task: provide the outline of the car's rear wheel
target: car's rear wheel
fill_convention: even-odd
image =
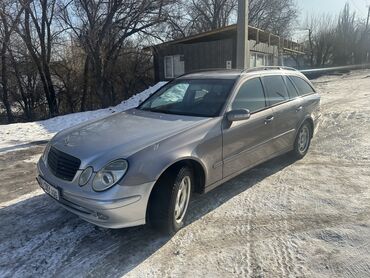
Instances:
[[[311,142],[312,134],[312,130],[311,126],[308,122],[304,122],[298,131],[294,144],[293,155],[296,159],[302,159],[307,153]]]
[[[193,174],[192,169],[186,166],[183,166],[176,169],[173,169],[164,174],[160,179],[154,189],[150,199],[149,210],[149,223],[156,229],[162,231],[168,234],[174,234],[184,226],[192,191],[193,181]]]

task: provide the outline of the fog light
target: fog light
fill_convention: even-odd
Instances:
[[[109,218],[109,217],[98,212],[97,211],[96,215],[98,219],[103,220],[108,220]]]

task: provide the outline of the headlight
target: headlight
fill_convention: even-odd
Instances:
[[[125,174],[128,168],[128,164],[126,160],[120,159],[110,163],[107,165],[96,174],[93,181],[93,189],[96,191],[103,191],[111,187],[121,180],[122,178]]]
[[[93,168],[91,167],[87,167],[81,174],[79,180],[79,185],[82,186],[86,185],[90,178],[93,172]]]
[[[47,163],[47,157],[51,147],[51,143],[49,142],[46,146],[42,156],[42,160],[46,166]]]

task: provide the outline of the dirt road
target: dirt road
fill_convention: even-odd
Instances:
[[[324,120],[307,156],[302,161],[294,162],[287,156],[282,156],[241,175],[206,195],[196,197],[191,203],[189,224],[173,238],[162,237],[145,227],[116,230],[101,229],[85,222],[63,209],[38,189],[35,180],[35,163],[42,150],[41,146],[0,155],[0,277],[120,277],[124,275],[131,277],[305,277],[369,277],[370,273],[370,71],[357,71],[348,75],[319,78],[315,83],[322,93],[322,111]]]

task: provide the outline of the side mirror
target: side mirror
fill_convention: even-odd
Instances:
[[[245,120],[249,119],[251,115],[250,111],[247,109],[236,109],[234,110],[228,111],[226,115],[228,120],[231,122]]]

